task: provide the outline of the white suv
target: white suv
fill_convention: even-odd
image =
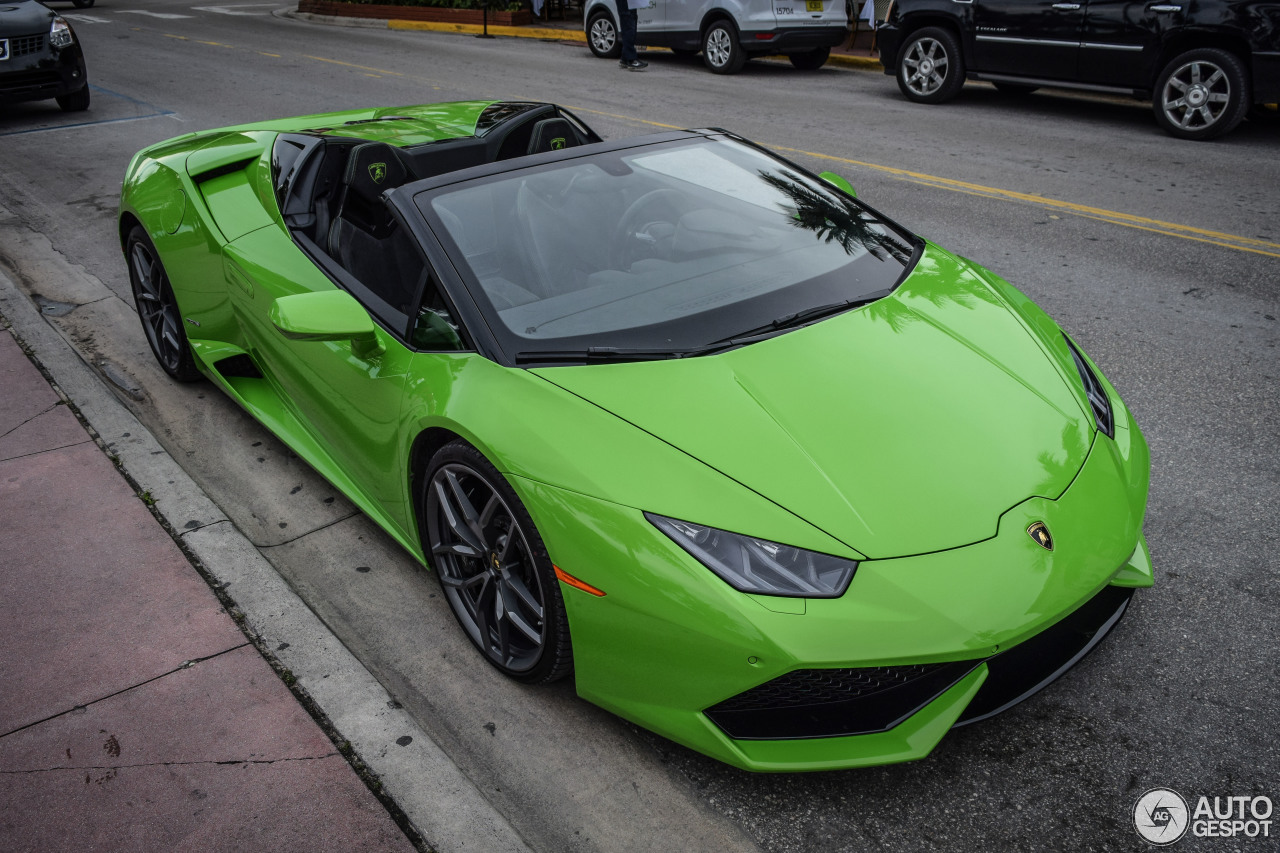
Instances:
[[[639,9],[637,45],[668,47],[678,56],[692,57],[701,50],[706,66],[715,73],[736,73],[751,56],[785,54],[798,69],[813,70],[825,64],[832,47],[841,43],[848,35],[849,22],[846,0],[650,0],[648,7]],[[584,26],[589,47],[596,56],[616,59],[621,53],[615,0],[588,0],[584,10]]]

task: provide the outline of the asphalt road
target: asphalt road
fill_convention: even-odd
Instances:
[[[888,76],[831,68],[804,74],[785,64],[755,62],[727,79],[658,53],[646,74],[625,74],[579,45],[326,26],[273,16],[274,4],[213,6],[145,0],[66,11],[84,42],[94,89],[90,113],[66,116],[50,103],[0,108],[0,261],[27,292],[45,300],[52,320],[115,385],[132,409],[307,601],[535,847],[544,851],[761,847],[769,851],[1143,850],[1129,817],[1136,798],[1149,787],[1168,786],[1187,796],[1265,795],[1280,803],[1279,562],[1280,494],[1280,129],[1249,124],[1215,144],[1176,142],[1158,131],[1145,104],[1053,92],[1013,100],[973,84],[951,105],[925,108],[905,102]],[[918,232],[993,269],[1032,296],[1085,346],[1132,407],[1153,449],[1153,480],[1146,529],[1158,575],[1108,641],[1055,686],[1000,718],[953,732],[924,762],[863,771],[784,776],[745,775],[650,735],[576,699],[568,686],[536,691],[510,685],[480,665],[426,576],[349,504],[210,386],[175,387],[153,366],[137,324],[113,225],[120,179],[131,154],[143,145],[193,130],[290,114],[479,97],[548,99],[568,105],[609,139],[674,127],[722,126],[779,149],[812,169],[842,172],[869,203]],[[1280,850],[1280,817],[1267,840],[1183,839],[1180,850]]]

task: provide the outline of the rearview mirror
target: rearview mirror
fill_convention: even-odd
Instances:
[[[338,290],[296,294],[276,299],[269,313],[270,321],[285,338],[301,341],[324,341],[351,340],[353,354],[363,359],[378,354],[383,349],[376,335],[373,322],[366,310],[348,293]]]
[[[857,197],[857,194],[852,185],[848,180],[838,174],[829,171],[825,171],[818,176],[824,180],[852,197]]]

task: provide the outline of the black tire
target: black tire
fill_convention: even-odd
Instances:
[[[965,75],[964,62],[957,38],[950,30],[938,27],[926,27],[912,34],[904,44],[898,58],[896,78],[902,94],[916,103],[939,104],[954,98],[963,86]]]
[[[609,14],[601,12],[592,17],[587,29],[587,39],[589,47],[594,55],[601,58],[616,59],[621,56],[621,40],[617,25]]]
[[[1207,140],[1223,135],[1236,127],[1245,116],[1251,104],[1248,76],[1244,66],[1234,54],[1215,48],[1201,48],[1185,52],[1168,63],[1158,77],[1153,96],[1153,109],[1158,124],[1169,134],[1179,138],[1194,140]]]
[[[88,85],[87,84],[80,89],[65,95],[56,97],[56,101],[62,110],[68,112],[78,112],[87,110],[90,105],[91,97]]]
[[[73,5],[77,8],[89,8],[93,6],[96,0],[73,0]]]
[[[814,49],[803,53],[792,54],[788,57],[792,65],[797,69],[807,71],[816,70],[824,66],[830,56],[830,47]]]
[[[704,64],[715,74],[733,74],[739,72],[747,60],[746,52],[739,43],[737,31],[731,23],[722,20],[711,23],[703,34],[702,49]]]
[[[443,446],[432,458],[423,477],[420,504],[423,514],[424,548],[434,567],[446,598],[464,632],[489,663],[512,679],[529,684],[546,684],[562,678],[572,672],[572,645],[560,586],[545,547],[530,516],[507,481],[481,453],[460,439]]]
[[[1005,82],[993,82],[993,86],[1002,94],[1015,97],[1020,97],[1028,95],[1038,90],[1038,86]]]
[[[161,367],[175,380],[183,382],[195,381],[201,377],[190,348],[174,293],[166,272],[153,243],[141,226],[135,226],[128,236],[125,250],[136,308],[150,347]]]

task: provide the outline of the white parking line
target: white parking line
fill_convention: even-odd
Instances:
[[[248,12],[246,11],[236,11],[240,9],[251,9],[274,8],[280,4],[274,3],[266,4],[260,3],[258,4],[243,4],[219,6],[206,6],[190,7],[194,10],[211,12],[221,14],[237,16],[265,15],[269,12],[261,11]]]
[[[144,10],[119,10],[118,14],[135,14],[162,19],[187,19],[194,16],[180,14],[155,12]]]
[[[109,19],[102,18],[90,15],[79,13],[62,13],[62,17],[74,20],[78,22],[94,24],[112,23]]]

